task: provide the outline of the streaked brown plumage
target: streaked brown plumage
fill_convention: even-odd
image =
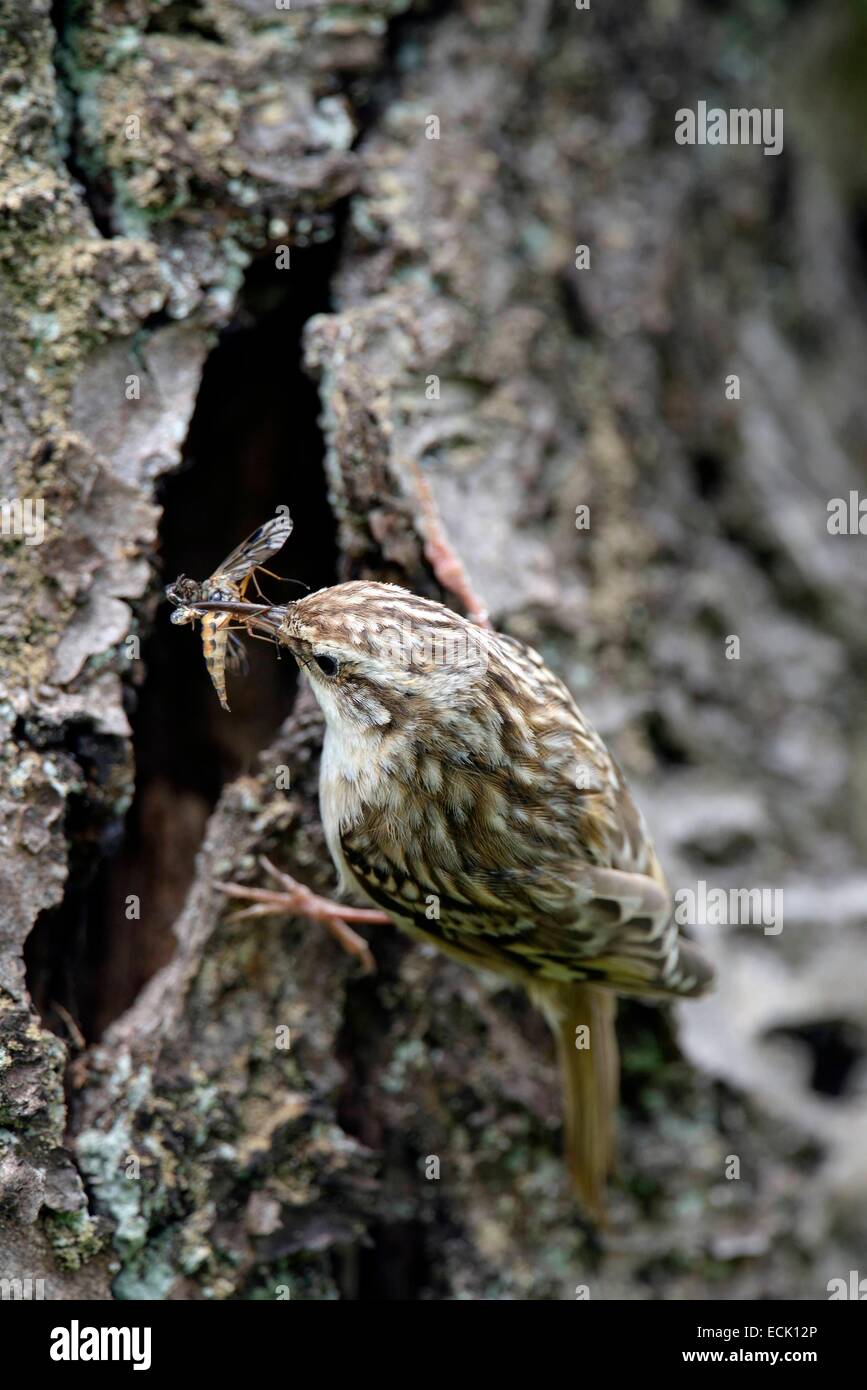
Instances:
[[[587,1206],[599,1210],[611,1156],[617,1065],[613,1001],[617,992],[659,999],[700,994],[712,975],[696,947],[681,938],[672,916],[669,890],[641,817],[617,765],[564,686],[535,652],[511,638],[483,630],[443,606],[387,584],[355,582],[320,591],[281,608],[225,605],[238,619],[269,633],[292,650],[310,680],[327,722],[319,789],[327,841],[345,890],[382,909],[409,934],[470,965],[493,970],[525,986],[555,1029],[565,1076],[567,1144],[574,1181]],[[589,1051],[576,1045],[576,1028],[589,1025]]]

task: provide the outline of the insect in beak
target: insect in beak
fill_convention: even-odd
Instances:
[[[279,551],[292,532],[293,524],[287,509],[282,508],[276,516],[258,528],[237,547],[203,584],[182,575],[166,589],[166,596],[176,609],[171,619],[174,624],[194,624],[201,618],[202,642],[206,665],[221,705],[226,711],[230,711],[226,686],[226,670],[232,670],[243,674],[247,667],[247,660],[237,636],[229,630],[229,614],[222,616],[218,610],[221,603],[243,600],[250,581],[264,599],[256,577],[257,572],[272,575],[263,564]],[[269,608],[268,602],[253,607]],[[196,611],[192,604],[205,604]]]
[[[279,638],[286,611],[285,607],[260,604],[251,604],[240,601],[232,601],[207,600],[187,604],[187,611],[199,615],[216,612],[228,614],[252,630],[258,630],[275,639]]]

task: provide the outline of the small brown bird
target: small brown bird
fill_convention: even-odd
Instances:
[[[282,607],[228,603],[212,605],[287,645],[307,675],[327,721],[319,785],[322,820],[342,887],[382,911],[348,909],[319,898],[281,874],[285,892],[224,885],[233,896],[251,899],[250,915],[278,910],[308,913],[323,920],[392,920],[407,933],[474,967],[493,970],[526,987],[555,1032],[564,1076],[566,1155],[575,1190],[591,1212],[599,1215],[612,1159],[618,1064],[614,1018],[617,993],[657,999],[700,995],[713,974],[695,946],[682,938],[673,919],[670,893],[647,832],[619,768],[564,686],[535,652],[510,637],[487,631],[441,605],[385,583],[352,582],[325,589]],[[346,927],[343,942],[363,956],[362,940]]]

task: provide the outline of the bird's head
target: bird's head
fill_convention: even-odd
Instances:
[[[489,633],[440,605],[392,585],[369,582],[353,582],[322,590],[287,606],[279,637],[292,651],[307,676],[329,726],[351,725],[356,732],[414,726],[435,710],[460,708],[472,701],[487,666]]]
[[[361,581],[332,586],[281,607],[205,601],[196,607],[201,611],[213,608],[228,612],[252,629],[265,632],[292,652],[308,679],[330,727],[358,734],[414,729],[434,715],[449,724],[451,716],[463,716],[481,699],[481,684],[488,667],[492,634],[438,604],[393,585]]]

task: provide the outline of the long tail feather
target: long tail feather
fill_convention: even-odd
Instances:
[[[616,998],[612,992],[598,986],[571,984],[552,984],[533,988],[533,999],[545,1015],[556,1037],[564,1091],[564,1129],[566,1160],[574,1191],[590,1215],[601,1221],[604,1215],[606,1181],[614,1161],[616,1109],[619,1089],[619,1060],[615,1028]]]

